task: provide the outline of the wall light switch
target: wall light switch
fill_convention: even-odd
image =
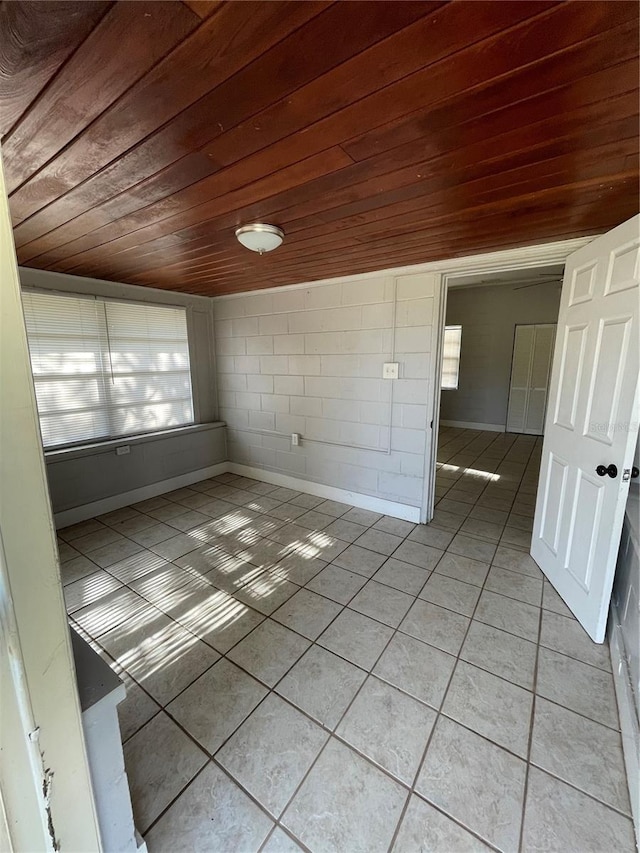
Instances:
[[[298,446],[300,445],[301,435],[298,433],[292,433],[291,436],[291,442],[292,446]]]
[[[383,379],[398,379],[399,375],[399,363],[395,362],[390,362],[388,363],[384,363],[383,368]]]
[[[120,446],[116,447],[116,455],[120,456],[129,454],[130,452],[130,446],[128,445],[122,445],[124,446]]]

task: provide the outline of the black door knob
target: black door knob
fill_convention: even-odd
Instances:
[[[618,473],[618,470],[616,465],[612,463],[608,466],[598,465],[596,469],[596,473],[603,478],[606,474],[607,475],[612,478],[616,477]]]
[[[638,467],[633,465],[631,474],[631,478],[638,478],[640,471]]]

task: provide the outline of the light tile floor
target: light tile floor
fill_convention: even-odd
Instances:
[[[443,428],[440,438],[436,513],[431,525],[420,526],[229,473],[59,531],[59,548],[70,619],[123,677],[129,694],[121,707],[121,727],[136,821],[151,851],[243,853],[305,850],[344,853],[384,851],[630,851],[635,850],[608,647],[593,645],[528,554],[540,454],[539,438]]]

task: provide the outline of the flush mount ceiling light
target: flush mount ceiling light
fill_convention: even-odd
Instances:
[[[273,225],[261,223],[256,223],[243,226],[236,229],[235,234],[238,240],[242,245],[251,250],[257,252],[261,255],[277,248],[282,244],[284,238],[284,234],[283,230]]]

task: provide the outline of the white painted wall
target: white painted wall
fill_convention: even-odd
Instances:
[[[514,285],[485,286],[466,288],[450,287],[447,296],[446,325],[462,325],[462,342],[458,390],[442,390],[440,409],[441,422],[488,424],[503,430],[506,426],[514,336],[516,324],[557,323],[560,299],[560,287],[554,284],[546,284],[518,290]]]
[[[234,462],[415,507],[423,503],[425,459],[431,437],[434,320],[440,276],[433,273],[399,275],[383,274],[353,277],[215,299],[214,306],[220,416],[228,425],[228,456]],[[399,379],[382,379],[383,362],[398,361]],[[292,447],[290,433],[302,434],[302,446]]]
[[[63,851],[99,851],[101,847],[84,743],[72,655],[58,567],[54,528],[51,514],[20,295],[19,283],[4,181],[0,164],[0,603],[2,702],[0,717],[0,790],[12,847],[16,850],[54,850],[53,835]],[[46,782],[47,798],[42,794]]]

